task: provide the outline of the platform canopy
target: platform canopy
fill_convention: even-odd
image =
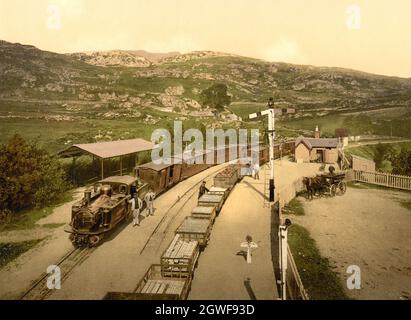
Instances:
[[[101,163],[101,179],[104,179],[104,160],[109,159],[120,157],[120,168],[119,172],[121,177],[124,174],[122,157],[136,155],[136,166],[137,164],[138,153],[152,150],[158,147],[158,146],[151,142],[143,139],[133,139],[131,140],[124,140],[105,142],[86,144],[77,144],[72,146],[65,150],[58,153],[58,156],[62,158],[73,158],[73,162],[75,162],[76,157],[87,155],[99,158]]]
[[[147,141],[143,139],[134,139],[130,140],[124,140],[105,142],[86,144],[77,144],[72,146],[65,150],[58,153],[59,156],[63,158],[68,158],[75,157],[83,155],[91,155],[97,157],[101,159],[108,159],[130,155],[146,151],[152,150],[156,147],[154,143]]]

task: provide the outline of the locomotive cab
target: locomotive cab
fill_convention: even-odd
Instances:
[[[115,176],[103,180],[96,183],[92,189],[87,189],[84,194],[83,198],[72,206],[72,216],[71,221],[65,229],[66,232],[70,233],[70,239],[75,246],[82,246],[86,245],[93,246],[97,245],[101,240],[105,234],[113,229],[130,215],[131,208],[129,201],[133,196],[137,196],[142,199],[148,191],[148,185],[135,177],[127,176]]]

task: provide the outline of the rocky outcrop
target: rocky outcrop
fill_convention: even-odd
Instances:
[[[152,64],[149,60],[145,58],[131,53],[127,51],[116,50],[114,51],[101,51],[69,54],[70,56],[76,59],[92,65],[101,66],[114,66],[137,67],[147,67]]]

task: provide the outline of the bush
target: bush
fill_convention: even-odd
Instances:
[[[229,106],[231,103],[231,98],[227,93],[228,89],[226,85],[224,84],[216,84],[207,89],[202,91],[201,96],[201,101],[203,105],[211,107],[216,109],[220,111],[224,110],[224,107]]]
[[[19,134],[11,138],[7,144],[0,146],[0,211],[6,210],[10,210],[14,212],[33,206],[40,207],[48,204],[55,200],[68,188],[65,173],[56,157],[52,156],[46,151],[38,147],[33,143],[27,143]]]
[[[406,175],[411,175],[411,151],[406,149],[407,148],[402,148],[404,149],[401,149],[400,153],[393,155],[390,160],[391,160],[392,165],[393,169],[392,172],[393,174]]]

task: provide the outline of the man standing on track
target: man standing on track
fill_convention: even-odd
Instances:
[[[148,212],[147,216],[152,215],[150,216],[154,216],[154,200],[156,196],[154,192],[150,189],[148,193],[144,196],[146,197],[144,198],[146,203]]]
[[[208,190],[206,186],[206,181],[203,181],[201,187],[200,185],[199,194],[199,198],[198,196],[199,200],[202,196],[208,192],[209,192],[209,188]]]

